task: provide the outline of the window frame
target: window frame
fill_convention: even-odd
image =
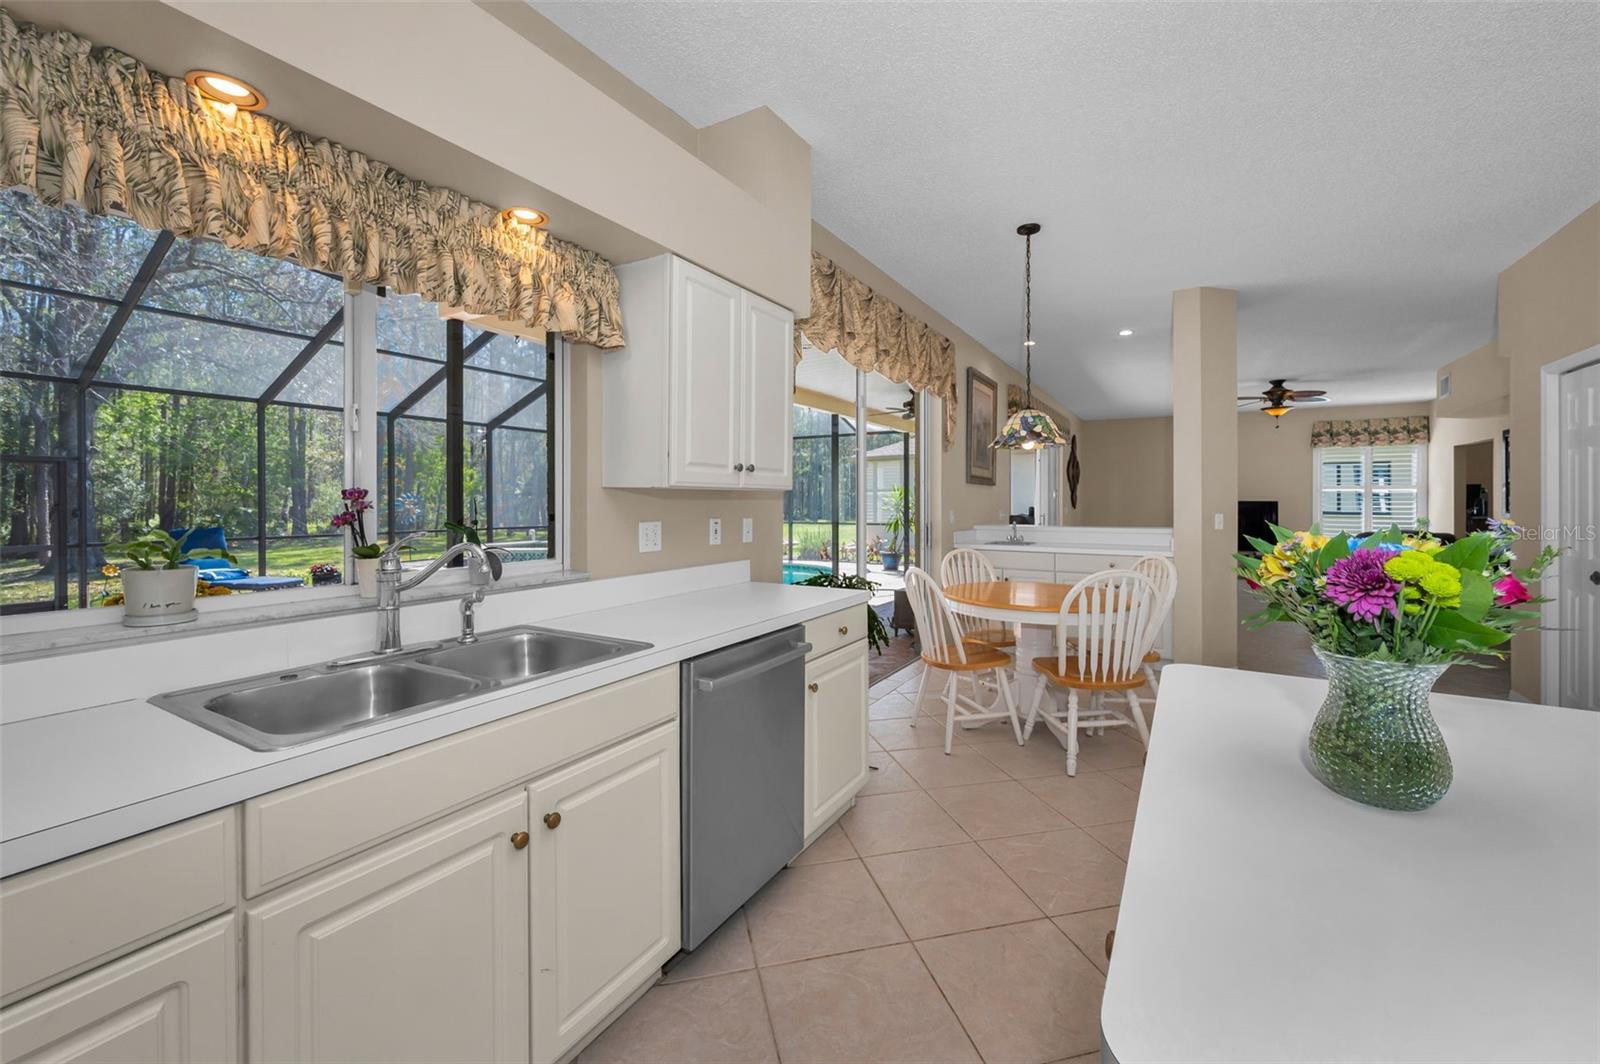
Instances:
[[[346,484],[375,486],[379,475],[378,462],[377,292],[369,285],[357,292],[344,291],[341,309],[313,342],[312,357],[342,331],[343,358],[342,411],[344,428],[343,469]],[[541,579],[570,569],[570,447],[571,427],[569,346],[559,334],[549,333],[544,341],[550,354],[549,383],[555,390],[550,411],[556,423],[547,427],[552,501],[555,512],[549,531],[550,558],[510,563],[506,576],[513,587],[529,577]],[[281,617],[284,604],[299,601],[359,600],[356,587],[341,583],[337,586],[288,588],[263,595],[235,595],[196,603],[200,613],[226,612],[235,620]],[[121,624],[121,609],[92,607],[72,590],[68,608],[40,608],[6,611],[2,622],[7,633]],[[176,239],[166,230],[155,233],[145,262],[120,300],[61,290],[59,295],[119,307],[115,329],[108,329],[95,353],[94,370],[98,369]],[[316,403],[286,403],[276,398],[293,380],[287,366],[266,392],[256,398],[133,385],[134,390],[190,395],[268,407],[275,405],[307,406],[332,412],[337,408]],[[92,372],[58,378],[17,371],[4,378],[49,380],[64,388],[130,388],[129,384],[95,380]],[[83,471],[66,497],[78,512],[69,522],[83,520],[82,496],[87,489],[89,454],[51,459],[76,465]],[[467,582],[466,570],[441,571],[431,583],[443,591]],[[76,553],[89,549],[95,530],[78,528],[63,545]],[[196,321],[229,328],[252,328],[247,324],[187,314]],[[349,536],[341,537],[345,573],[354,571]],[[247,568],[254,569],[267,540],[259,540]],[[260,513],[256,524],[241,539],[260,538]],[[502,540],[496,544],[513,547],[533,540]],[[257,482],[266,475],[257,451]],[[478,320],[466,319],[475,329],[486,329]],[[297,372],[310,364],[308,359],[299,362]]]
[[[1362,501],[1362,527],[1351,534],[1382,531],[1377,524],[1373,506],[1374,490],[1372,474],[1375,449],[1394,446],[1409,448],[1412,452],[1416,478],[1415,487],[1397,489],[1414,492],[1416,518],[1411,528],[1428,519],[1428,444],[1368,445],[1348,447],[1335,446],[1315,447],[1312,451],[1312,522],[1325,533],[1322,527],[1324,494],[1335,489],[1324,488],[1323,472],[1328,452],[1360,451],[1361,465],[1361,485],[1346,490],[1359,493]],[[1388,528],[1391,521],[1382,527]]]

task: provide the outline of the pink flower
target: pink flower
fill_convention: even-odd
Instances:
[[[1513,574],[1507,574],[1494,582],[1493,587],[1496,594],[1496,604],[1500,606],[1508,606],[1532,601],[1532,595],[1520,579]]]
[[[1344,608],[1354,617],[1376,624],[1384,613],[1395,614],[1401,585],[1384,572],[1384,563],[1391,554],[1376,548],[1364,548],[1355,551],[1332,565],[1327,572],[1324,597]]]
[[[368,489],[360,488],[347,488],[342,490],[341,497],[346,500],[358,500],[365,499],[369,494]]]

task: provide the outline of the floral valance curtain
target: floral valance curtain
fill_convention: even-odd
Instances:
[[[1311,444],[1315,447],[1426,444],[1429,440],[1429,416],[1411,416],[1405,417],[1358,420],[1330,420],[1313,422]]]
[[[0,8],[0,188],[26,188],[50,205],[76,204],[94,213],[127,216],[151,229],[168,229],[182,237],[212,237],[233,248],[270,255],[341,276],[352,291],[367,283],[418,295],[456,311],[523,323],[534,330],[553,329],[576,341],[612,349],[623,345],[618,280],[609,262],[582,247],[502,220],[497,209],[449,189],[428,186],[342,145],[299,132],[270,117],[208,105],[184,81],[153,72],[128,55],[69,34],[17,23]]]
[[[852,366],[938,395],[944,410],[943,445],[947,450],[953,443],[957,421],[957,398],[953,343],[821,254],[811,253],[811,316],[797,322],[796,355],[799,359],[801,335],[822,351],[837,350]]]

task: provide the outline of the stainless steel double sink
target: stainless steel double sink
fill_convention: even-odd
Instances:
[[[484,634],[474,643],[435,644],[381,658],[364,658],[350,664],[330,663],[163,694],[150,699],[153,704],[252,749],[267,751],[291,747],[333,734],[443,705],[496,687],[549,676],[650,648],[651,644],[520,625]]]

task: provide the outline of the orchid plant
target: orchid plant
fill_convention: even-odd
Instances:
[[[341,491],[341,505],[331,518],[331,526],[337,529],[348,529],[352,539],[352,554],[358,558],[378,558],[382,552],[382,546],[369,540],[366,534],[364,513],[373,508],[367,488],[346,488]]]
[[[1408,535],[1396,527],[1362,539],[1270,526],[1276,543],[1249,538],[1257,553],[1237,553],[1237,572],[1264,601],[1264,609],[1245,621],[1251,628],[1286,620],[1307,629],[1317,647],[1326,652],[1360,658],[1416,664],[1471,663],[1476,656],[1505,657],[1504,644],[1517,632],[1539,627],[1539,612],[1523,607],[1544,602],[1527,589],[1560,552],[1545,546],[1526,568],[1517,569],[1514,548],[1525,532],[1507,519],[1447,545],[1425,531]]]

